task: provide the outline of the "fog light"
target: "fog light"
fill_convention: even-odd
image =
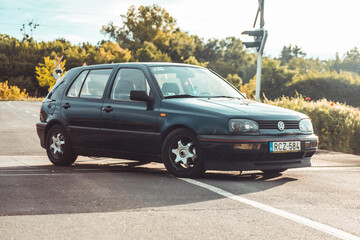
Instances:
[[[233,148],[236,150],[251,150],[258,149],[256,150],[260,149],[261,145],[260,143],[248,143],[244,144],[234,144]]]
[[[310,149],[317,148],[318,144],[316,141],[306,141],[305,144],[305,149]]]

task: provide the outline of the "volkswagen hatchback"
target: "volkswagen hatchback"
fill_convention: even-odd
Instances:
[[[171,174],[181,177],[195,177],[207,170],[260,170],[264,172],[281,172],[289,168],[307,167],[311,165],[310,159],[317,149],[318,137],[314,135],[311,121],[306,115],[293,111],[248,100],[234,87],[216,73],[206,68],[191,65],[168,63],[123,63],[81,67],[70,70],[56,83],[43,102],[40,115],[41,122],[36,124],[37,130],[41,145],[45,149],[50,160],[54,165],[65,166],[72,165],[78,155],[162,162]]]

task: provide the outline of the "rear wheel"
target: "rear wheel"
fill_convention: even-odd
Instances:
[[[162,148],[162,158],[165,166],[168,171],[172,174],[178,177],[195,177],[199,176],[204,173],[204,169],[203,160],[201,156],[201,150],[200,145],[195,135],[189,130],[184,128],[180,128],[175,130],[168,135],[165,139]]]
[[[77,157],[77,155],[73,153],[70,141],[65,130],[62,126],[58,125],[53,125],[55,126],[52,126],[47,135],[46,140],[46,149],[49,160],[55,165],[60,166],[68,166],[72,165],[75,161]]]

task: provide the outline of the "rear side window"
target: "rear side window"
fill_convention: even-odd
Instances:
[[[65,81],[68,75],[68,72],[66,72],[65,75],[62,76],[55,84],[52,88],[48,95],[47,96],[48,99],[60,99],[62,95],[63,91],[61,90],[62,91],[57,91],[60,87]]]
[[[101,99],[103,95],[106,84],[113,69],[98,69],[96,70],[86,71],[82,72],[74,82],[69,91],[67,95],[69,97],[79,97],[84,98]]]
[[[77,78],[73,83],[69,91],[68,92],[67,96],[70,97],[78,97],[83,83],[89,71],[83,71]]]

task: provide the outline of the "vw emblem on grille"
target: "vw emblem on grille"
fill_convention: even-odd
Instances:
[[[281,132],[282,131],[285,129],[285,125],[284,122],[280,121],[278,123],[278,128]]]

